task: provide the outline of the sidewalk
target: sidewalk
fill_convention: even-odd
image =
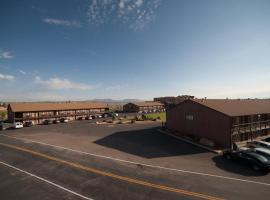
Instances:
[[[204,149],[212,152],[218,154],[222,154],[223,151],[221,150],[216,150],[211,148],[198,143],[192,141],[182,137],[178,136],[175,135],[170,133],[170,132],[159,129],[156,130],[159,131],[161,133],[163,133],[175,138],[185,142],[189,143],[193,145]]]

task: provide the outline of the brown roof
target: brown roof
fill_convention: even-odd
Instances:
[[[192,99],[194,100],[190,100],[198,103],[225,114],[229,116],[241,116],[246,115],[261,114],[265,114],[270,113],[270,100],[268,99],[240,99],[242,100],[234,99]]]
[[[93,109],[108,108],[108,106],[107,105],[103,103],[83,102],[73,102],[69,103],[15,103],[9,104],[10,107],[13,112],[24,112],[47,111],[66,110],[70,110],[89,109]]]
[[[164,104],[160,102],[156,101],[146,101],[142,102],[138,102],[132,103],[140,107],[155,106],[164,106]]]
[[[0,106],[0,111],[5,111],[7,109],[4,107]]]

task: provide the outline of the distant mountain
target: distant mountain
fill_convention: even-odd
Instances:
[[[106,99],[94,99],[90,101],[95,101],[107,103],[122,103],[135,102],[142,101],[144,100],[134,99],[124,99],[120,100]]]

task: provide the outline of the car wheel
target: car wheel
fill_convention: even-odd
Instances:
[[[232,156],[231,158],[231,155],[227,154],[225,157],[226,159],[231,160]]]
[[[253,170],[258,171],[262,170],[261,169],[258,165],[254,165],[252,166]]]

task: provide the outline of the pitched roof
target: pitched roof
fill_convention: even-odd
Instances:
[[[9,104],[10,107],[13,112],[28,112],[43,111],[47,111],[66,110],[73,110],[78,109],[76,110],[83,109],[93,109],[108,108],[108,106],[107,105],[103,103],[85,102],[74,102],[68,103],[70,102],[66,103],[13,103]]]
[[[241,116],[246,115],[261,114],[265,114],[270,113],[270,99],[240,99],[242,100],[236,99],[193,99],[189,101],[193,101],[210,108],[225,114],[229,116]]]
[[[146,101],[142,102],[138,102],[132,103],[140,107],[155,106],[164,106],[164,104],[160,102],[156,101]]]

